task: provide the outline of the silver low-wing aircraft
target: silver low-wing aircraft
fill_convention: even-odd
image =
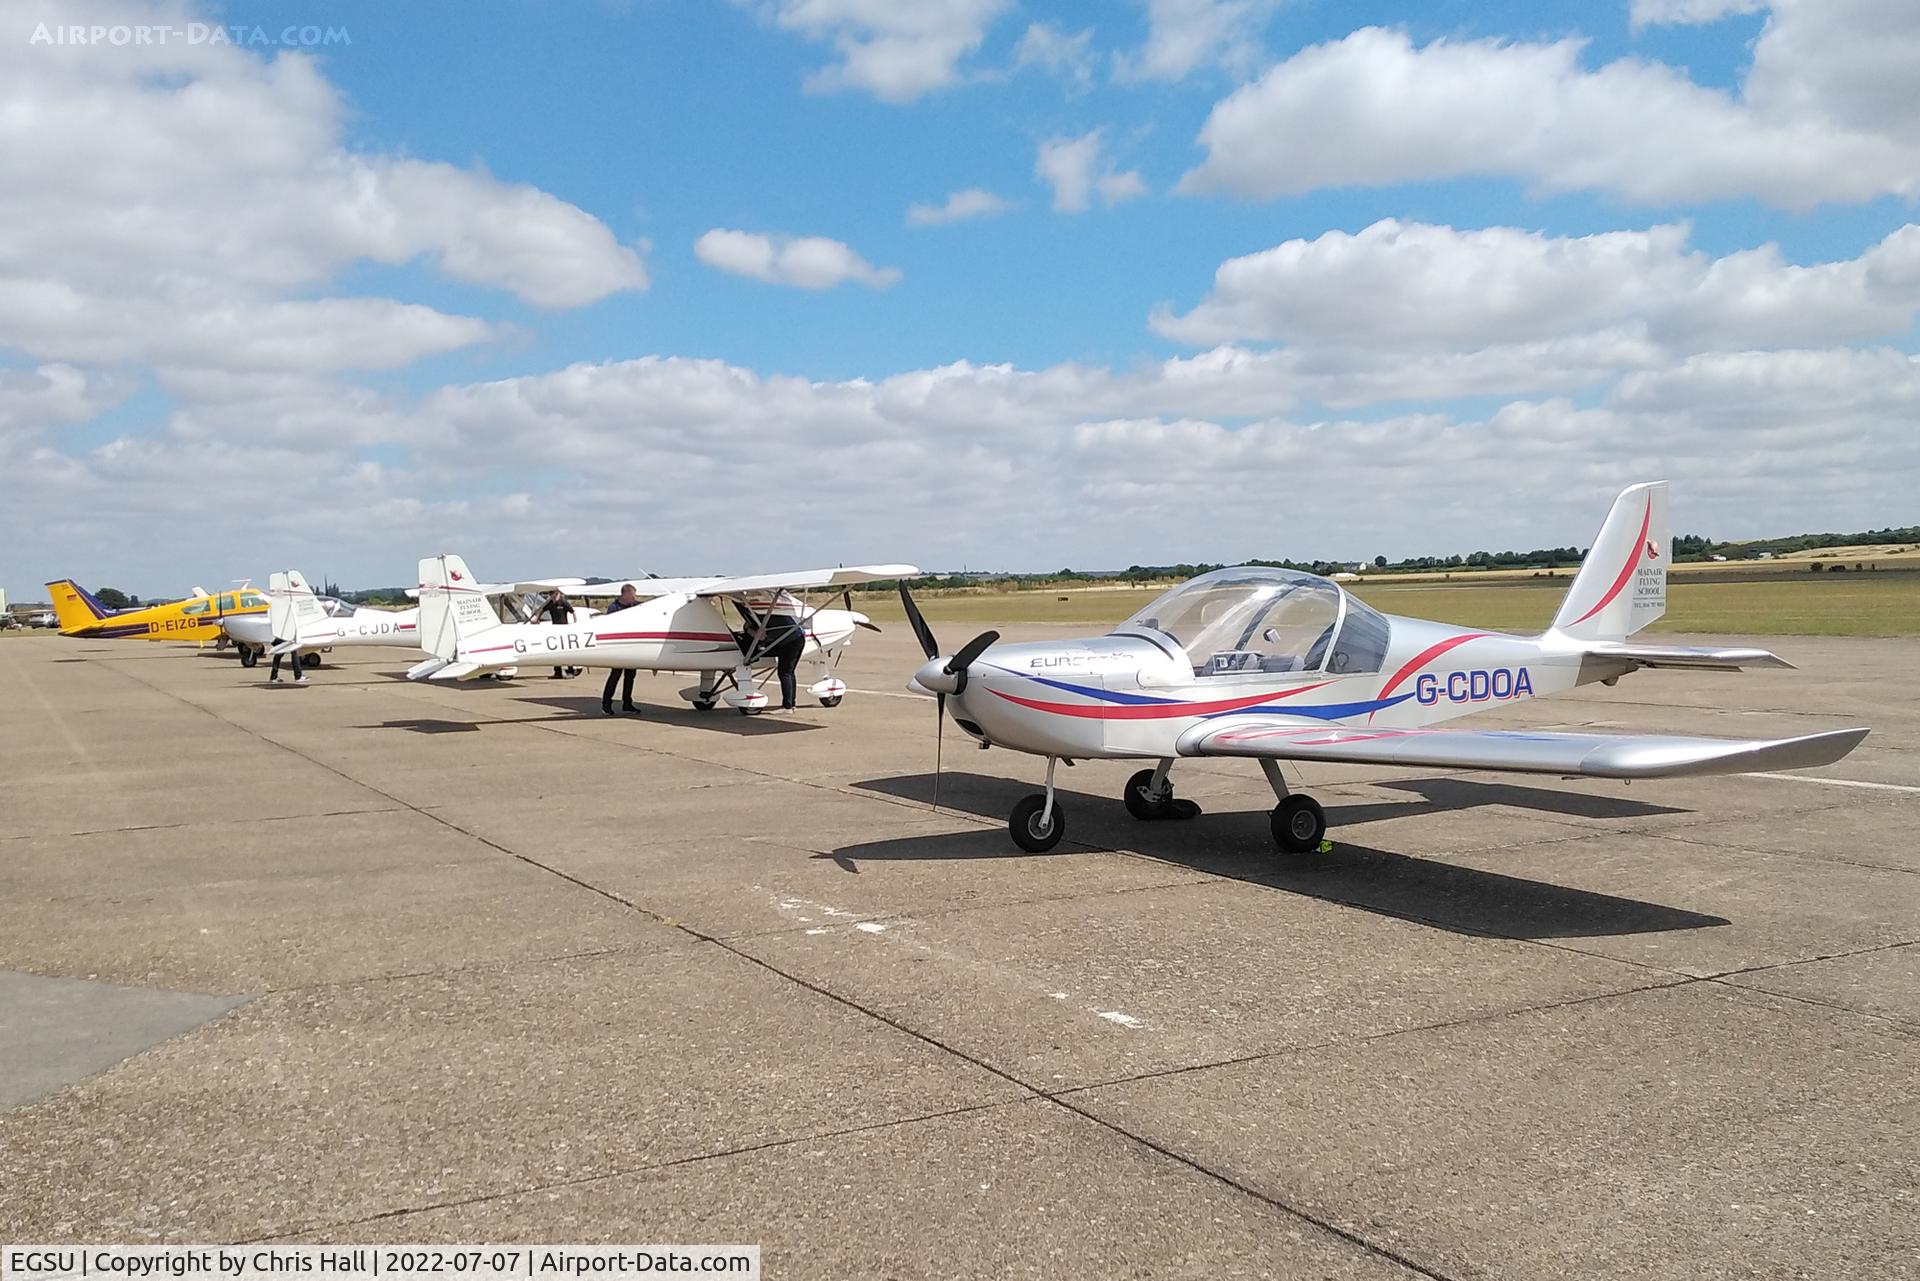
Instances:
[[[1434,727],[1440,722],[1652,668],[1731,669],[1792,666],[1764,649],[1645,644],[1628,639],[1664,613],[1670,544],[1666,482],[1649,482],[1621,492],[1547,632],[1520,636],[1381,614],[1326,578],[1283,569],[1247,566],[1217,570],[1167,591],[1103,637],[1005,645],[989,630],[946,658],[903,583],[902,601],[927,658],[909,687],[938,697],[941,708],[975,741],[1047,757],[1046,790],[1019,801],[1010,818],[1011,837],[1025,851],[1050,850],[1063,836],[1066,818],[1055,798],[1054,771],[1058,760],[1138,758],[1157,762],[1129,778],[1123,802],[1136,819],[1193,817],[1199,808],[1174,796],[1169,770],[1182,757],[1248,757],[1259,761],[1276,797],[1270,824],[1280,850],[1295,855],[1319,849],[1327,826],[1322,806],[1284,781],[1282,761],[1506,771],[1637,779],[1812,767],[1841,759],[1867,735],[1863,727],[1771,740]]]
[[[814,664],[808,690],[825,708],[839,705],[847,688],[830,670],[859,628],[877,630],[865,615],[851,609],[848,589],[862,583],[919,576],[918,568],[896,563],[736,577],[675,578],[639,577],[570,590],[581,598],[614,597],[631,584],[640,600],[632,606],[563,625],[545,623],[503,624],[485,604],[460,556],[444,555],[419,561],[420,644],[432,657],[407,673],[413,679],[464,679],[521,663],[556,663],[573,666],[699,673],[699,684],[679,691],[698,710],[710,710],[721,700],[746,715],[765,710],[769,698],[758,687],[774,666],[773,651],[788,621],[804,630],[803,660]],[[843,608],[822,608],[823,601],[838,596]],[[824,594],[810,603],[808,592]]]

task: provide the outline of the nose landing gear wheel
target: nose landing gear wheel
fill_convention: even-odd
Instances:
[[[1009,829],[1013,840],[1022,850],[1032,853],[1045,852],[1055,847],[1062,838],[1065,828],[1064,810],[1057,802],[1053,807],[1050,819],[1042,826],[1042,815],[1046,805],[1045,794],[1034,794],[1024,798],[1013,808],[1009,822]]]
[[[1149,821],[1170,817],[1175,804],[1172,786],[1168,783],[1159,797],[1152,796],[1151,788],[1155,770],[1143,769],[1130,776],[1123,792],[1123,799],[1127,810],[1136,820]]]
[[[1324,838],[1327,824],[1323,808],[1309,796],[1297,793],[1288,796],[1273,808],[1270,815],[1272,834],[1281,851],[1291,855],[1301,855],[1317,851]]]
[[[841,695],[824,696],[819,700],[822,707],[829,708],[837,707],[841,703],[843,696]]]
[[[243,668],[251,669],[257,666],[260,656],[260,651],[248,645],[242,645],[238,647],[239,659]]]
[[[317,652],[311,652],[300,655],[300,661],[303,666],[310,669],[318,668],[321,664],[321,655]]]
[[[713,709],[715,705],[715,700],[710,698],[694,698],[691,704],[694,709],[701,711],[709,711]]]

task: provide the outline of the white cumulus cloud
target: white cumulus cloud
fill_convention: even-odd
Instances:
[[[1095,195],[1107,206],[1117,205],[1146,194],[1146,184],[1137,170],[1119,171],[1103,157],[1104,130],[1097,128],[1079,137],[1053,137],[1042,142],[1036,151],[1035,174],[1052,189],[1052,207],[1059,212],[1083,212],[1089,208]]]
[[[973,187],[951,193],[944,203],[936,205],[916,202],[908,210],[907,219],[908,225],[921,226],[937,225],[997,216],[1013,208],[1011,202],[983,188]]]
[[[1157,310],[1153,326],[1165,336],[1197,345],[1258,339],[1323,346],[1370,344],[1387,348],[1468,351],[1487,346],[1614,331],[1643,334],[1665,350],[1690,351],[1811,344],[1904,334],[1920,312],[1920,226],[1904,225],[1856,259],[1805,266],[1788,263],[1772,244],[1715,258],[1691,248],[1684,223],[1578,237],[1554,237],[1509,227],[1468,230],[1387,219],[1353,234],[1330,232],[1227,261],[1216,271],[1212,295],[1185,314]]]
[[[898,268],[873,266],[843,242],[816,236],[801,237],[718,228],[703,233],[694,244],[695,257],[707,265],[723,271],[773,284],[823,291],[852,280],[875,289],[888,289],[902,277]]]
[[[1920,193],[1920,95],[1910,91],[1911,70],[1920,56],[1920,6],[1896,0],[1776,0],[1740,95],[1700,85],[1672,66],[1628,57],[1588,70],[1581,42],[1436,41],[1417,47],[1404,32],[1371,27],[1297,53],[1216,104],[1198,136],[1207,158],[1182,179],[1181,190],[1267,198],[1330,187],[1374,186],[1471,176],[1512,176],[1549,190],[1600,190],[1650,205],[1748,196],[1787,207]]]
[[[979,48],[990,25],[1008,8],[1009,0],[774,0],[774,20],[779,26],[832,45],[840,60],[811,74],[806,86],[815,91],[859,90],[891,103],[909,103],[930,92],[951,87],[963,79],[959,61]]]
[[[1122,81],[1180,81],[1205,66],[1220,66],[1237,73],[1247,71],[1263,57],[1259,33],[1279,6],[1279,0],[1144,0],[1149,33],[1139,50],[1116,57],[1115,74]]]

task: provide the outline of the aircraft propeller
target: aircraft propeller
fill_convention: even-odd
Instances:
[[[877,633],[883,631],[880,627],[869,620],[863,615],[858,615],[852,606],[850,589],[843,589],[842,598],[843,610],[850,615],[855,615],[855,625]]]
[[[971,664],[1000,637],[996,630],[988,630],[974,637],[941,666],[941,674],[952,677],[951,693],[958,694],[965,690]],[[904,582],[898,584],[902,601],[911,628],[929,662],[939,659],[939,644]],[[938,809],[942,774],[945,707],[948,689],[933,688],[936,699],[936,761],[933,806]]]

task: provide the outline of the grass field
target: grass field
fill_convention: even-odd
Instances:
[[[1920,636],[1920,573],[1887,572],[1882,574],[1777,576],[1756,581],[1692,582],[1677,576],[1669,584],[1669,611],[1652,631],[1759,635]],[[1528,578],[1499,583],[1361,584],[1355,594],[1382,611],[1498,630],[1538,631],[1547,625],[1569,580],[1544,581]],[[1119,621],[1157,595],[1161,588],[923,594],[915,596],[932,624],[1056,623],[1082,625],[1094,632]],[[897,596],[856,596],[856,605],[880,622],[905,621]]]

